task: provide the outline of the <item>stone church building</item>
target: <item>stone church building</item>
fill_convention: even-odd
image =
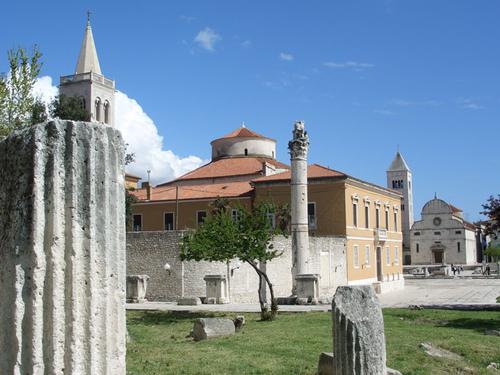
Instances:
[[[477,227],[464,219],[462,210],[436,197],[424,205],[421,215],[421,220],[415,222],[412,227],[410,232],[412,246],[411,250],[412,264],[455,264],[468,265],[477,263],[477,253],[475,232]]]

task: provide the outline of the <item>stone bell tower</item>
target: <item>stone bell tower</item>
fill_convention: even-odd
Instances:
[[[404,264],[411,264],[410,239],[410,230],[414,223],[413,208],[412,173],[405,160],[398,149],[395,157],[387,171],[387,187],[402,193],[403,197],[401,201],[401,212],[403,239],[403,260]]]
[[[76,68],[75,74],[68,76],[60,76],[59,94],[71,97],[80,97],[82,105],[90,115],[90,121],[103,123],[114,125],[114,103],[115,81],[105,78],[101,71],[93,36],[90,21],[90,13],[88,13],[87,19],[87,23],[81,48]]]

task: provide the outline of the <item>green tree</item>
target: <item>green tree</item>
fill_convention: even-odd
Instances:
[[[52,117],[61,119],[65,120],[82,121],[90,121],[90,116],[89,112],[85,110],[83,103],[82,98],[62,95],[57,95],[54,99],[51,104],[50,112]]]
[[[8,51],[9,73],[0,77],[0,136],[5,136],[17,128],[37,123],[41,119],[46,119],[46,109],[44,103],[33,95],[33,88],[42,66],[40,59],[42,55],[35,44],[30,55],[24,48],[19,48]]]
[[[272,241],[275,236],[281,234],[286,236],[288,232],[289,211],[286,206],[279,207],[270,203],[259,203],[250,210],[239,207],[237,209],[237,216],[233,217],[227,201],[217,200],[212,206],[210,214],[196,231],[186,233],[182,240],[180,256],[182,260],[209,261],[219,261],[228,262],[234,259],[238,259],[250,265],[258,275],[259,279],[258,295],[261,311],[261,319],[266,320],[273,320],[278,310],[272,284],[264,268],[259,265],[281,256],[282,252],[274,249]],[[266,284],[270,291],[271,308],[269,312],[265,296]],[[272,225],[270,214],[275,214],[277,226]]]
[[[482,205],[484,211],[480,213],[487,216],[489,220],[485,224],[486,228],[485,233],[494,236],[495,239],[500,232],[500,195],[497,195],[497,197],[491,196],[488,199],[486,203]]]

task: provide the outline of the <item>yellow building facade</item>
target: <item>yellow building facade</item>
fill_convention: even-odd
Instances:
[[[226,198],[234,208],[241,206],[249,208],[257,202],[265,201],[280,204],[291,204],[290,168],[274,159],[274,142],[243,127],[244,131],[235,131],[229,134],[231,150],[239,147],[239,136],[245,143],[235,155],[225,155],[228,149],[224,137],[217,139],[218,150],[213,150],[214,159],[209,163],[175,180],[150,188],[132,190],[138,201],[133,206],[133,222],[129,229],[136,231],[158,231],[196,228],[208,213],[212,202],[218,198]],[[345,238],[347,284],[365,284],[402,280],[402,250],[401,193],[364,181],[317,164],[308,166],[308,211],[310,236]],[[251,152],[251,139],[257,139],[261,142],[255,153]]]

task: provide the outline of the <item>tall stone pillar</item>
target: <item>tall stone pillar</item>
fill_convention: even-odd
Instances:
[[[293,137],[288,146],[291,157],[291,225],[293,262],[294,268],[293,272],[295,280],[295,292],[299,298],[317,298],[317,279],[314,281],[315,276],[310,274],[309,263],[308,211],[308,195],[307,164],[307,156],[309,144],[309,138],[304,128],[304,122],[298,121],[294,124]]]
[[[53,121],[17,131],[0,143],[0,374],[125,374],[125,242],[123,142],[119,131],[101,124],[61,121]]]

